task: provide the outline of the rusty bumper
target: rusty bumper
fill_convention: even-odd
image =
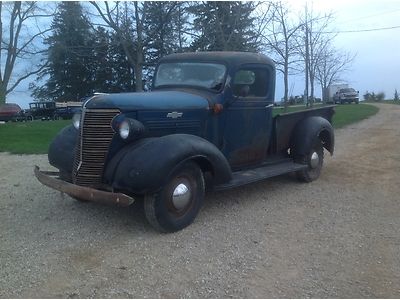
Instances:
[[[106,204],[113,204],[121,206],[128,206],[134,202],[134,199],[131,197],[122,193],[116,193],[104,191],[99,190],[87,187],[80,186],[66,182],[57,178],[60,173],[56,172],[40,171],[39,167],[35,165],[34,172],[37,179],[43,184],[49,187],[79,199]]]

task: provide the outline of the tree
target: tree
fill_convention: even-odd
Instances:
[[[44,69],[39,73],[39,79],[49,76],[45,85],[40,87],[36,86],[33,90],[33,95],[37,98],[45,100],[64,101],[76,100],[89,95],[93,92],[93,74],[91,69],[92,63],[92,52],[93,34],[90,29],[91,27],[88,20],[83,14],[81,5],[77,2],[61,2],[58,6],[58,10],[51,25],[52,35],[45,40],[45,44],[48,45],[47,55],[48,63]]]
[[[113,50],[112,52],[113,47],[111,34],[104,28],[99,26],[94,32],[93,40],[92,45],[91,63],[90,68],[92,75],[92,81],[91,85],[94,92],[109,92],[113,91],[115,84],[115,79],[113,75],[114,61],[115,60]]]
[[[45,65],[39,66],[35,64],[28,66],[28,61],[34,61],[34,58],[42,53],[42,49],[38,46],[39,42],[49,30],[48,28],[40,28],[43,26],[38,26],[39,22],[39,18],[51,17],[51,13],[47,13],[38,6],[36,2],[17,2],[0,2],[0,39],[1,43],[0,56],[0,105],[5,103],[7,95],[15,89],[22,81],[39,72],[45,67]],[[15,66],[26,65],[26,69],[17,68]]]
[[[194,39],[190,48],[195,51],[257,51],[258,46],[255,42],[257,38],[255,33],[254,22],[255,20],[252,14],[257,5],[253,2],[229,1],[230,2],[218,1],[205,1],[196,3],[190,7],[190,11],[193,15],[193,21]]]
[[[316,65],[315,73],[315,77],[319,83],[321,87],[322,91],[322,99],[325,103],[328,99],[328,86],[335,83],[339,82],[341,74],[348,70],[355,57],[348,53],[339,51],[328,44],[327,44],[325,48],[321,49],[321,52],[319,53],[318,62]]]
[[[145,56],[144,71],[144,82],[151,82],[153,76],[155,63],[162,57],[171,53],[182,52],[187,49],[188,23],[188,14],[187,10],[188,4],[184,2],[169,1],[165,2],[157,1],[148,1],[145,13],[142,18],[143,20],[143,32],[145,49],[144,58]]]
[[[397,89],[395,89],[394,97],[394,101],[399,101],[399,95]]]
[[[146,63],[152,65],[160,58],[168,54],[176,52],[182,52],[185,47],[185,27],[187,21],[186,4],[185,2],[176,2],[172,1],[168,2],[154,1],[148,1],[146,12],[143,18],[144,35],[146,40],[146,45],[147,49],[146,54]]]
[[[98,3],[94,1],[90,1],[106,24],[115,32],[117,39],[121,45],[128,61],[134,70],[135,86],[136,91],[143,91],[143,79],[144,50],[143,21],[143,16],[146,12],[147,4],[146,2],[140,3],[136,1],[133,4],[133,8],[131,7],[131,3],[126,2],[122,3],[117,2],[110,6],[109,2],[105,1],[102,6]],[[130,16],[134,16],[131,20]]]
[[[309,9],[306,3],[305,9],[305,13],[301,21],[304,24],[303,29],[303,34],[298,36],[298,48],[304,62],[305,78],[306,83],[305,86],[305,95],[307,100],[307,104],[313,105],[315,86],[317,67],[320,63],[320,61],[324,56],[325,50],[327,46],[334,37],[334,35],[329,35],[326,31],[333,17],[332,14],[319,15],[315,15],[312,9]],[[310,86],[310,97],[311,101],[308,101],[309,91]]]
[[[295,58],[298,52],[297,44],[295,40],[296,34],[300,29],[302,25],[291,21],[290,18],[290,11],[285,6],[284,2],[273,2],[271,12],[270,25],[265,30],[263,34],[263,41],[267,50],[272,50],[274,61],[277,67],[277,70],[283,74],[284,78],[284,103],[286,108],[288,104],[288,96],[289,86],[288,79],[292,64],[296,62]]]

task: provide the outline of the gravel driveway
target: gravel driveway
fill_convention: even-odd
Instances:
[[[179,298],[260,297],[375,298],[400,297],[400,106],[380,105],[380,112],[369,119],[336,131],[336,151],[333,158],[326,156],[325,166],[319,180],[310,184],[299,183],[292,176],[283,176],[230,191],[208,194],[205,205],[193,225],[175,234],[161,234],[154,231],[147,223],[140,202],[128,208],[107,207],[95,204],[81,203],[41,185],[33,176],[33,167],[36,163],[43,169],[49,169],[46,155],[17,155],[0,154],[0,297],[49,298],[124,297],[170,297]]]

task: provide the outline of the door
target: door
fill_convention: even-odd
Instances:
[[[230,101],[226,106],[226,123],[224,129],[224,141],[222,151],[227,158],[232,168],[236,169],[260,163],[265,160],[272,130],[272,120],[273,98],[273,87],[274,81],[271,80],[271,70],[266,66],[257,66],[242,67],[235,72],[231,84],[231,89],[232,93]]]

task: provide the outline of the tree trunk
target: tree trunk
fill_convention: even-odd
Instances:
[[[5,88],[4,84],[0,84],[0,106],[6,103],[6,86]]]
[[[310,107],[313,107],[314,99],[314,76],[313,72],[310,72],[310,89],[311,87],[310,96]]]
[[[135,12],[136,25],[137,37],[137,51],[136,55],[135,72],[135,86],[136,92],[140,92],[143,91],[143,47],[142,26],[142,21],[139,16],[138,6],[138,2],[134,2]]]
[[[284,63],[284,110],[286,113],[288,106],[288,72],[288,65],[287,56]]]

